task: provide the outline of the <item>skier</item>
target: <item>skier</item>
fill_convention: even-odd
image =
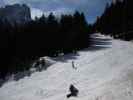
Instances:
[[[72,61],[72,67],[73,69],[77,69],[74,64],[74,61]]]
[[[67,98],[73,97],[71,96],[77,97],[79,91],[78,90],[75,86],[74,88],[74,85],[71,84],[69,89],[70,93],[70,94],[67,95]]]

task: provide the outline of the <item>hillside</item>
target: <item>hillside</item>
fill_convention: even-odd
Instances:
[[[78,97],[72,97],[68,99],[69,100],[132,100],[133,96],[133,43],[119,40],[115,40],[109,37],[100,35],[99,34],[95,34],[93,38],[96,38],[96,41],[93,41],[93,45],[89,48],[78,52],[76,55],[72,54],[67,55],[59,57],[55,59],[53,59],[57,62],[55,63],[49,67],[46,71],[38,72],[33,73],[30,77],[26,77],[18,81],[12,81],[5,84],[0,88],[0,100],[66,100],[66,96],[69,92],[69,88],[70,84],[74,84],[75,87],[79,90],[79,94]],[[73,69],[72,66],[72,62],[73,60],[77,69]]]

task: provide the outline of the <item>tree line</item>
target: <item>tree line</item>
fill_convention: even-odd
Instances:
[[[60,18],[56,18],[52,13],[47,16],[43,15],[39,18],[36,17],[35,20],[31,20],[23,24],[19,24],[15,22],[11,23],[7,20],[6,19],[2,20],[0,18],[0,76],[3,77],[9,73],[14,73],[20,71],[27,70],[31,67],[25,64],[30,61],[31,61],[43,56],[57,56],[61,53],[65,53],[64,54],[68,53],[75,52],[78,50],[85,48],[89,46],[90,34],[89,26],[85,18],[84,14],[77,11],[73,14],[61,15],[61,17]]]
[[[110,35],[115,38],[119,38],[125,40],[129,40],[133,39],[133,12],[132,14],[133,5],[132,7],[133,3],[132,0],[116,0],[116,2],[114,3],[112,2],[111,4],[107,4],[104,12],[101,16],[97,17],[97,21],[95,22],[93,26],[95,29],[95,31],[98,31],[104,34]]]

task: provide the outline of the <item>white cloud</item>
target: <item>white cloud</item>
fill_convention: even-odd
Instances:
[[[61,8],[59,9],[58,9],[51,11],[44,12],[44,13],[46,16],[50,14],[52,12],[54,15],[59,16],[62,14],[67,14],[75,12],[74,11],[68,8]]]
[[[3,0],[5,4],[11,4],[20,3],[20,1],[18,0]]]
[[[42,17],[43,11],[39,10],[41,9],[31,8],[31,15],[32,19],[35,19],[35,17],[40,17],[41,15]]]
[[[31,8],[31,15],[32,19],[35,19],[35,17],[40,17],[44,14],[46,17],[52,12],[55,16],[60,17],[61,14],[66,14],[75,12],[73,10],[69,10],[68,8],[57,9],[54,11],[45,11],[45,12],[39,9],[35,8]]]

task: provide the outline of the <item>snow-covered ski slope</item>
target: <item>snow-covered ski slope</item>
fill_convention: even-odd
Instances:
[[[33,73],[30,77],[26,77],[17,81],[12,81],[5,84],[0,88],[0,100],[129,100],[133,100],[133,43],[124,41],[111,39],[110,37],[104,36],[97,34],[95,36],[97,39],[92,47],[89,48],[78,52],[78,54],[74,55],[71,54],[60,57],[54,60],[58,61],[51,66],[45,71]],[[72,84],[79,90],[79,94],[78,97],[72,97],[68,99],[66,97],[66,96],[69,92],[69,88],[70,84]],[[72,68],[72,61],[74,61],[75,66],[77,69]]]

